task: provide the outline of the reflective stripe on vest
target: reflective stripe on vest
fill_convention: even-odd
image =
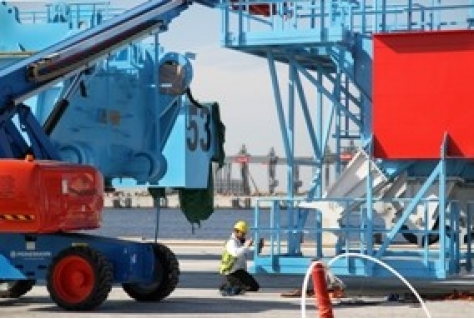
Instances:
[[[237,259],[237,258],[231,255],[227,250],[225,244],[225,248],[221,259],[220,273],[226,275],[230,273],[230,271],[235,263]]]

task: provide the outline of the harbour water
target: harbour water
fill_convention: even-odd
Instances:
[[[155,237],[155,232],[158,225],[158,238],[167,240],[171,239],[188,240],[225,240],[230,234],[233,224],[238,220],[242,219],[251,224],[254,218],[254,212],[252,209],[248,210],[230,209],[215,209],[214,213],[206,220],[202,221],[200,227],[196,225],[192,226],[180,209],[172,208],[160,208],[159,219],[157,224],[157,214],[155,208],[143,208],[121,209],[106,208],[103,213],[103,218],[102,227],[96,230],[91,231],[92,233],[110,237],[136,237],[149,239]],[[262,214],[261,221],[268,225],[269,214]]]

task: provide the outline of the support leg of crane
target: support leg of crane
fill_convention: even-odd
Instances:
[[[312,272],[312,277],[315,296],[316,300],[315,299],[318,310],[318,316],[321,318],[334,318],[331,301],[327,287],[326,276],[326,270],[322,263],[318,263],[314,265]]]

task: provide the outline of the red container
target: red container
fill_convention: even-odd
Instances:
[[[470,158],[474,158],[474,133],[472,121],[474,114],[473,102],[472,76],[474,72],[474,30],[448,30],[440,31],[378,34],[374,36],[373,91],[373,118],[374,154],[375,158],[398,159],[439,159],[441,155],[441,147],[447,135],[447,156]]]
[[[60,231],[67,231],[99,228],[101,221],[101,213],[103,206],[103,177],[93,166],[79,165],[54,161],[33,161],[9,160],[0,160],[0,232],[25,233],[52,233]]]
[[[258,4],[242,5],[242,10],[245,10],[245,8],[248,8],[249,13],[255,15],[259,15],[263,16],[268,17],[271,15],[275,15],[276,13],[276,6],[275,4],[267,3],[261,3],[263,4]],[[241,6],[237,5],[238,1],[236,0],[234,1],[230,1],[234,4],[232,4],[232,9],[235,10],[239,10]]]

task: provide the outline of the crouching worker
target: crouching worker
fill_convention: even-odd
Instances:
[[[260,287],[258,283],[252,275],[247,270],[247,256],[254,252],[253,239],[246,240],[245,237],[248,231],[248,224],[244,221],[239,221],[234,225],[232,234],[225,244],[224,250],[222,255],[220,269],[220,274],[224,276],[224,282],[220,287],[220,291],[223,296],[228,296],[241,294],[247,291],[258,291]],[[261,240],[258,247],[259,251],[263,248],[263,240]]]

